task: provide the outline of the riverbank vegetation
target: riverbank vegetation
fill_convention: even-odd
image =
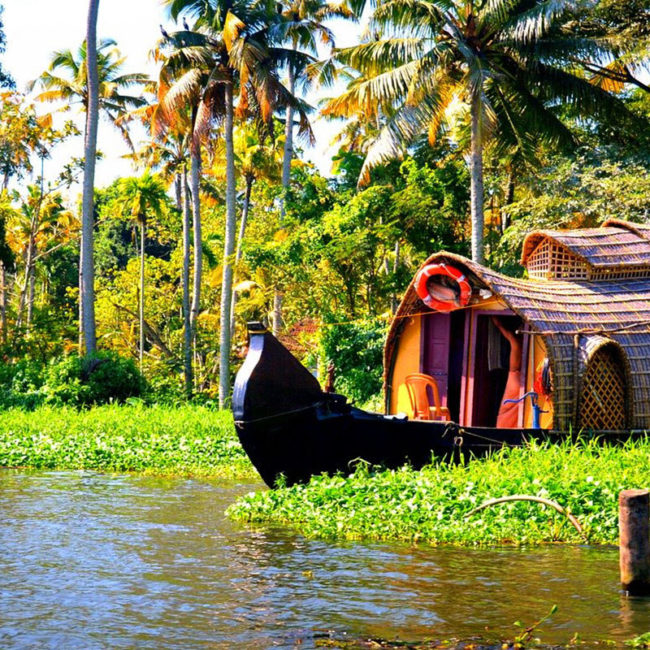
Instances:
[[[0,70],[0,365],[21,368],[29,363],[41,368],[71,356],[93,354],[94,338],[79,323],[80,301],[99,348],[135,361],[155,396],[178,399],[199,395],[227,405],[233,376],[246,345],[246,321],[266,320],[298,357],[321,370],[333,362],[337,369],[335,388],[362,402],[374,398],[381,382],[380,342],[407,283],[423,260],[438,249],[468,255],[508,274],[523,274],[518,262],[523,236],[532,228],[597,226],[609,218],[646,221],[650,203],[648,127],[650,88],[644,82],[650,31],[646,3],[622,1],[510,3],[421,3],[399,0],[364,10],[365,2],[268,3],[164,0],[160,41],[151,44],[158,69],[151,83],[121,55],[113,39],[101,40],[97,47],[98,111],[119,129],[129,147],[135,173],[94,191],[93,225],[83,235],[93,240],[95,282],[80,282],[80,206],[76,193],[84,168],[80,138],[84,119],[65,112],[75,102],[90,112],[86,59],[94,49],[85,47],[81,33],[54,54],[27,94],[14,87],[11,69]],[[362,14],[370,20],[364,36],[348,48],[333,48],[339,28],[359,21]],[[332,173],[310,162],[308,143],[318,138],[319,152],[336,133]],[[26,406],[52,402],[47,377],[36,380]],[[314,126],[317,111],[304,100],[329,94],[320,117],[333,120],[325,129]],[[60,166],[50,154],[77,142],[76,156]],[[5,405],[20,405],[20,378]],[[5,38],[13,25],[0,23],[0,55]],[[135,142],[134,124],[145,126],[145,140]],[[97,402],[80,394],[80,403]]]
[[[559,542],[581,543],[585,540],[563,515],[542,504],[524,501],[500,504],[469,514],[487,500],[513,495],[532,495],[558,503],[579,521],[590,544],[616,544],[618,537],[618,494],[621,489],[646,487],[650,482],[650,440],[627,441],[623,446],[602,446],[593,441],[534,444],[527,448],[507,448],[489,458],[460,465],[434,464],[418,472],[406,467],[397,471],[375,470],[360,462],[352,476],[315,477],[307,484],[248,494],[230,508],[227,514],[238,521],[290,526],[308,536],[336,539],[397,540],[435,544],[470,545],[499,544],[533,544]]]
[[[237,440],[230,413],[199,406],[174,407],[133,405],[106,405],[87,410],[79,410],[69,407],[43,407],[31,412],[17,409],[3,411],[0,430],[0,467],[24,467],[42,469],[87,469],[112,472],[141,472],[162,475],[189,475],[193,476],[250,479],[258,476]]]

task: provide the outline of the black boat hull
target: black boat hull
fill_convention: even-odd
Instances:
[[[315,378],[269,333],[261,329],[252,331],[248,355],[236,378],[233,403],[236,430],[245,451],[267,485],[274,486],[280,474],[288,484],[308,481],[311,476],[322,473],[349,472],[357,461],[394,468],[407,463],[419,469],[435,459],[456,460],[468,455],[481,456],[504,445],[518,445],[543,433],[537,430],[460,427],[456,423],[415,421],[403,417],[372,414],[350,406],[344,397],[323,392]]]

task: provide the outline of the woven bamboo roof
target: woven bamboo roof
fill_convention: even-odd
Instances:
[[[540,230],[530,233],[524,241],[521,263],[526,266],[529,257],[544,239],[549,238],[561,245],[596,269],[630,267],[650,267],[650,227],[611,219],[604,227],[572,230]]]
[[[634,223],[618,219],[609,219],[602,224],[603,227],[616,227],[628,230],[635,233],[640,236],[650,239],[650,224],[642,224]]]
[[[575,424],[580,377],[584,370],[584,359],[589,355],[580,349],[590,350],[595,340],[591,337],[603,337],[624,349],[629,365],[634,399],[632,424],[636,428],[650,428],[650,278],[603,281],[571,280],[531,280],[508,277],[455,254],[439,253],[431,256],[424,264],[447,262],[464,271],[473,287],[473,303],[477,302],[479,289],[489,289],[499,301],[522,318],[525,324],[524,329],[541,336],[545,342],[554,376],[554,400],[556,427],[565,429]],[[404,322],[409,315],[431,311],[418,299],[412,280],[399,307],[387,338],[385,356],[387,369]],[[389,378],[386,370],[385,381]]]

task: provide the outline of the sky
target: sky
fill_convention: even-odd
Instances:
[[[88,0],[0,0],[0,4],[4,6],[3,21],[7,43],[6,52],[0,57],[3,67],[14,77],[19,91],[25,91],[28,82],[38,77],[47,67],[54,51],[77,48],[85,36]],[[123,55],[127,57],[123,72],[145,72],[156,77],[156,66],[149,58],[149,52],[160,38],[160,25],[172,32],[175,26],[160,0],[99,0],[98,38],[114,38]],[[98,145],[105,157],[97,163],[96,186],[103,187],[119,176],[135,174],[130,162],[121,157],[129,152],[116,129],[102,119],[99,126]],[[329,160],[334,152],[328,147],[335,127],[317,120],[314,126],[317,142],[316,148],[305,151],[305,157],[313,161],[324,174],[329,172]],[[45,178],[55,176],[63,164],[73,156],[83,156],[83,140],[80,136],[58,147],[50,160],[45,160]],[[351,45],[357,37],[360,28],[339,23],[333,26],[339,46]],[[75,106],[69,116],[76,118],[79,126],[83,130],[83,120]]]

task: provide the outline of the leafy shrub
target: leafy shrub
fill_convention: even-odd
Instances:
[[[145,381],[132,360],[124,358],[112,352],[102,352],[89,357],[81,358],[77,356],[71,356],[51,363],[47,370],[43,389],[46,403],[55,404],[68,404],[78,406],[107,403],[111,401],[122,402],[129,398],[142,396],[146,388]]]
[[[14,363],[0,363],[0,408],[20,407],[30,410],[35,408],[43,402],[42,388],[44,381],[44,366],[43,362],[26,359],[22,359]]]
[[[381,322],[374,320],[340,324],[323,327],[320,344],[321,354],[325,368],[331,361],[335,367],[335,390],[343,394],[358,403],[366,403],[381,391],[383,364],[383,346],[385,335],[385,325]]]

